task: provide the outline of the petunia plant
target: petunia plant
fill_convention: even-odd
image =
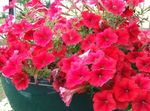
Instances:
[[[28,2],[20,7],[16,4],[16,0],[13,0],[9,6],[5,6],[4,10],[14,7],[17,11],[17,14],[15,18],[11,15],[7,18],[5,23],[0,26],[0,34],[3,39],[0,48],[0,70],[4,76],[11,79],[17,90],[25,90],[34,79],[36,84],[38,84],[41,78],[47,80],[60,95],[68,107],[71,102],[72,96],[76,93],[80,94],[86,92],[90,93],[93,100],[93,107],[94,111],[111,111],[117,109],[132,109],[132,111],[150,111],[150,31],[140,29],[141,19],[136,12],[136,7],[144,0],[55,0],[48,7],[39,0],[33,0]],[[145,10],[149,11],[150,7]]]

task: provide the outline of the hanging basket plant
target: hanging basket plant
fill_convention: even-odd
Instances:
[[[0,34],[3,39],[3,43],[0,47],[0,69],[3,75],[11,80],[17,90],[26,90],[33,81],[38,85],[41,79],[45,79],[59,94],[66,106],[70,106],[73,95],[77,94],[88,93],[93,101],[93,107],[94,111],[111,111],[116,109],[138,111],[150,111],[150,31],[140,29],[140,25],[145,19],[141,19],[138,15],[139,11],[136,11],[136,7],[144,0],[55,0],[50,5],[50,7],[46,7],[46,5],[39,0],[32,0],[20,7],[16,4],[16,0],[12,0],[9,6],[5,6],[4,10],[11,8],[16,8],[16,16],[15,18],[11,15],[7,18],[5,23],[0,26]],[[139,14],[143,14],[148,11],[150,7],[141,10],[143,11]]]

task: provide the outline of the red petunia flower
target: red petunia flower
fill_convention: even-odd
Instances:
[[[13,33],[15,34],[19,34],[17,35],[21,36],[26,32],[30,30],[30,29],[34,26],[25,19],[22,19],[20,22],[13,25]]]
[[[8,31],[7,40],[7,41],[10,45],[15,44],[19,41],[19,35],[18,34],[14,34],[14,33],[10,31],[9,33]]]
[[[143,57],[145,54],[142,52],[129,52],[127,56],[128,61],[131,62],[136,62],[136,59],[140,57]]]
[[[123,61],[125,63],[120,62],[121,63],[116,66],[118,66],[117,69],[117,74],[116,78],[118,79],[126,77],[124,78],[130,78],[132,76],[136,75],[136,74],[135,70],[133,70],[130,64],[131,63],[126,63],[127,62]]]
[[[112,95],[112,92],[110,91],[101,91],[103,92],[99,92],[95,94],[94,95],[93,99],[94,105],[93,103],[94,111],[111,111],[115,109],[116,109],[116,103]]]
[[[63,40],[65,44],[69,45],[73,45],[77,44],[81,41],[82,37],[78,32],[74,30],[70,30],[69,32],[63,34],[62,36],[62,40]]]
[[[144,1],[145,0],[127,0],[125,1],[129,4],[127,5],[130,5],[134,7],[140,5],[138,4]]]
[[[132,81],[136,81],[135,82],[138,86],[140,89],[149,90],[150,90],[150,78],[143,75],[143,74],[139,74],[132,78],[134,80]]]
[[[129,35],[128,30],[124,29],[118,29],[116,33],[118,36],[118,42],[116,43],[123,45],[127,45],[129,41]]]
[[[45,26],[41,26],[39,30],[35,31],[33,35],[35,42],[36,45],[44,47],[52,40],[52,33],[49,27]]]
[[[111,79],[113,78],[114,74],[112,71],[108,70],[93,70],[91,73],[89,83],[94,86],[98,87],[102,87],[103,85]]]
[[[133,24],[129,24],[129,26],[127,28],[130,38],[128,39],[132,42],[134,42],[138,41],[138,37],[137,37],[140,33],[140,31],[139,26],[135,23],[131,23]]]
[[[128,107],[129,103],[127,102],[120,102],[116,100],[116,109],[124,110]]]
[[[138,86],[133,82],[135,81],[125,78],[123,78],[123,79],[115,83],[114,90],[114,94],[116,99],[121,102],[132,101],[136,98],[138,94],[138,89],[139,91]]]
[[[136,65],[140,71],[146,72],[150,72],[150,57],[140,57],[142,58],[137,58],[136,63]]]
[[[125,4],[124,0],[100,0],[101,4],[102,2],[103,7],[107,9],[107,10],[115,15],[121,15],[125,9]]]
[[[55,59],[54,55],[50,54],[52,53],[46,52],[42,52],[38,55],[33,56],[33,64],[37,67],[35,68],[40,69],[55,61]]]
[[[16,74],[17,73],[21,72],[22,68],[21,59],[20,61],[19,56],[15,56],[15,57],[9,59],[11,60],[7,61],[5,65],[2,69],[2,71],[5,77],[10,77]]]
[[[106,56],[108,56],[116,60],[117,60],[117,62],[123,61],[125,57],[125,54],[116,46],[111,46],[107,48],[104,50]]]
[[[133,16],[134,10],[135,9],[126,8],[126,9],[121,16],[124,17],[129,17]]]
[[[26,73],[22,72],[15,74],[12,78],[12,82],[15,86],[17,90],[25,90],[28,86],[30,81],[28,75]]]
[[[83,11],[82,13],[83,21],[84,25],[90,28],[98,28],[99,26],[99,22],[101,18],[100,16],[93,13],[89,13],[88,11]]]
[[[111,46],[112,44],[117,42],[118,37],[115,33],[111,28],[107,28],[109,29],[105,29],[104,32],[98,33],[96,37],[96,44],[97,44],[99,48],[106,48]]]
[[[25,33],[24,38],[26,40],[33,40],[33,35],[35,31],[33,30],[29,30],[29,31]]]
[[[88,35],[87,35],[85,39],[82,41],[81,45],[81,49],[84,50],[89,50],[91,47],[92,49],[92,47],[95,43],[95,39],[96,35],[94,34],[90,34]]]
[[[141,91],[139,95],[137,97],[132,103],[132,111],[150,111],[150,92],[148,91]]]
[[[67,49],[65,46],[63,46],[58,49],[54,49],[52,50],[52,54],[57,57],[61,58],[65,57],[65,56]]]

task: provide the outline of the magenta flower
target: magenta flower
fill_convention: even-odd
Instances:
[[[30,80],[27,74],[22,72],[15,74],[12,78],[12,82],[15,86],[17,90],[24,90],[28,87]]]
[[[62,37],[62,39],[66,45],[73,45],[78,44],[81,40],[82,39],[80,34],[76,31],[75,30],[72,30],[68,31],[68,32],[63,34]]]
[[[94,86],[98,87],[102,87],[103,85],[111,79],[113,78],[114,74],[112,71],[108,70],[93,70],[91,73],[89,83]]]
[[[116,83],[114,87],[114,94],[116,99],[121,102],[125,102],[128,101],[128,102],[132,101],[137,97],[139,92],[138,93],[139,89],[137,85],[137,84],[134,83],[134,81],[126,78],[123,78],[123,79],[117,82]]]
[[[40,54],[33,56],[33,64],[37,67],[35,68],[40,69],[55,61],[55,58],[51,53],[47,52],[41,52]]]
[[[33,36],[35,41],[35,43],[36,45],[44,47],[45,46],[52,40],[52,33],[49,27],[45,26],[42,26],[38,29],[40,30],[35,31]]]
[[[66,86],[69,88],[74,88],[79,87],[85,85],[88,81],[90,77],[90,72],[87,66],[82,65],[84,64],[77,63],[76,65],[72,66],[72,67],[68,73],[67,72],[66,82]]]
[[[11,77],[17,73],[21,72],[22,68],[21,60],[18,58],[20,56],[16,56],[12,58],[9,58],[11,59],[7,61],[5,65],[2,69],[2,71],[4,75],[4,76],[9,77]]]
[[[148,91],[141,91],[140,93],[134,101],[133,100],[132,106],[132,110],[135,111],[150,111],[150,92]]]
[[[125,9],[125,4],[124,0],[100,0],[100,1],[105,9],[114,14],[115,15],[121,15]]]
[[[106,48],[111,46],[112,44],[117,42],[118,38],[118,37],[112,29],[108,28],[109,29],[105,29],[104,32],[98,33],[96,37],[96,44],[97,44],[99,48]]]
[[[139,69],[140,70],[144,72],[150,72],[150,64],[149,60],[150,62],[150,57],[139,57],[141,58],[137,58],[136,61],[136,65]]]
[[[111,91],[101,91],[103,92],[98,92],[94,94],[94,99],[93,97],[94,106],[93,104],[94,110],[95,111],[111,111],[115,109],[116,109],[116,103],[114,99]]]
[[[90,28],[98,28],[99,26],[99,22],[101,17],[100,16],[93,13],[87,12],[89,11],[85,11],[83,12],[82,13],[83,21],[84,25]]]

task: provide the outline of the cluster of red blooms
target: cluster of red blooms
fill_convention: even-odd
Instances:
[[[69,106],[73,94],[89,91],[91,87],[96,89],[93,95],[93,105],[94,111],[111,111],[117,109],[126,109],[129,105],[133,111],[150,111],[150,31],[146,31],[140,30],[138,23],[138,18],[134,16],[134,7],[144,0],[69,0],[73,4],[69,8],[62,3],[63,0],[55,0],[48,9],[38,0],[32,0],[25,5],[27,10],[22,19],[17,22],[13,22],[13,17],[9,16],[6,20],[5,24],[1,25],[0,30],[1,36],[6,37],[5,39],[6,43],[0,47],[0,69],[5,77],[11,78],[15,86],[19,90],[23,90],[27,88],[29,84],[31,76],[39,76],[39,73],[43,72],[49,73],[46,78],[52,80],[54,88],[59,92],[64,102]],[[120,17],[121,21],[116,22],[115,27],[112,28],[108,22],[107,16],[105,17],[105,13],[112,14],[115,18]],[[63,15],[69,15],[69,11],[73,10],[80,11],[73,17],[67,18]],[[15,0],[14,0],[10,6],[5,7],[5,11],[8,8],[15,7]],[[68,13],[64,13],[61,7],[65,7],[69,10]],[[79,8],[78,5],[79,1],[84,8]],[[43,73],[42,76],[45,77]]]

